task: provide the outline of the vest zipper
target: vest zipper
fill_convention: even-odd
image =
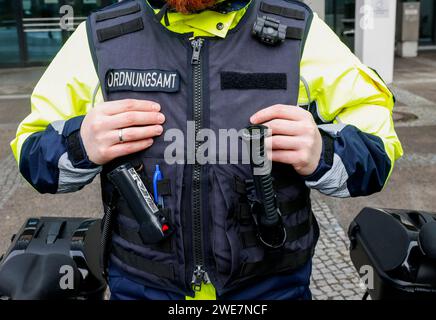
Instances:
[[[208,276],[204,268],[202,229],[201,200],[201,165],[195,160],[192,173],[192,224],[193,240],[194,270],[191,284],[194,291],[200,291],[202,283],[208,283]],[[191,60],[193,80],[193,118],[195,126],[195,138],[202,127],[203,107],[203,87],[201,55],[201,50],[205,40],[201,38],[196,38],[190,41],[193,50]],[[200,145],[199,141],[195,140],[195,155]]]

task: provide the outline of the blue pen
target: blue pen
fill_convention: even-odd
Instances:
[[[164,208],[163,198],[158,194],[158,182],[162,180],[163,178],[160,168],[158,164],[156,164],[155,169],[155,171],[153,177],[153,183],[154,199],[156,203],[157,204],[162,208]]]

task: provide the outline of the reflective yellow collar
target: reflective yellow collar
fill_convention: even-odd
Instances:
[[[225,13],[221,13],[214,11],[206,10],[199,13],[189,14],[182,14],[175,12],[168,12],[168,16],[169,26],[165,25],[165,20],[164,18],[160,21],[166,28],[173,32],[180,33],[191,33],[192,31],[194,37],[200,36],[203,37],[211,37],[215,36],[225,38],[229,30],[233,29],[239,22],[247,10],[249,3],[244,7],[238,10]],[[155,13],[159,13],[160,9],[154,9]]]

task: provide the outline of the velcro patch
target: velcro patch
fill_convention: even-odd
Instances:
[[[260,89],[275,90],[279,89],[283,90],[287,89],[287,73],[250,73],[228,72],[221,72],[221,90],[227,90],[232,89],[241,90]]]
[[[143,70],[131,69],[111,69],[106,74],[105,85],[107,92],[132,91],[143,91],[166,92],[178,92],[180,88],[180,76],[178,71],[170,71],[154,69]]]

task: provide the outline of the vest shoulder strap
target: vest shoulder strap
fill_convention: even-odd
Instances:
[[[285,7],[277,4],[273,4],[262,1],[260,5],[259,10],[266,13],[269,13],[288,18],[300,20],[305,20],[306,15],[304,11],[298,9]]]
[[[123,35],[142,30],[144,26],[141,13],[141,6],[138,1],[134,0],[135,1],[124,1],[97,11],[90,15],[88,19],[88,24],[90,27],[95,33],[99,42],[103,42]]]
[[[88,42],[95,68],[98,73],[98,61],[96,49],[100,43],[131,33],[139,31],[144,29],[144,24],[142,10],[142,6],[138,0],[125,0],[103,8],[92,13],[87,17],[86,24]]]
[[[126,4],[122,2],[118,4],[115,8],[111,7],[102,10],[95,13],[95,18],[96,22],[99,22],[104,21],[110,19],[116,18],[127,15],[135,13],[140,11],[141,9],[140,5],[136,1],[132,1]]]
[[[255,0],[260,1],[259,10],[264,12],[278,15],[289,18],[300,20],[304,20],[308,17],[306,16],[314,13],[311,8],[301,0]]]

